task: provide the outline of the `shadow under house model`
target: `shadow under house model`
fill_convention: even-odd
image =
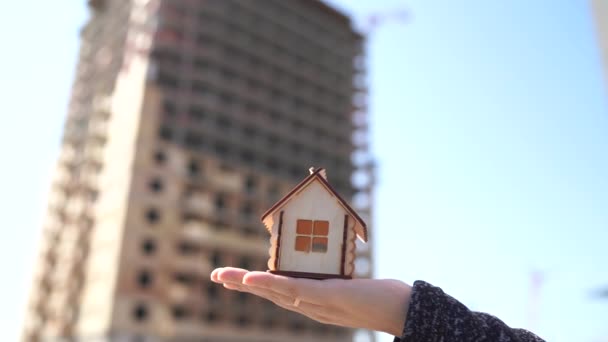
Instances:
[[[333,188],[328,182],[325,170],[310,168],[311,174],[296,186],[289,193],[270,208],[262,217],[262,221],[271,235],[268,266],[271,273],[293,277],[320,279],[336,278],[351,279],[354,272],[355,251],[356,247],[355,241],[356,237],[367,243],[367,230],[365,222]]]

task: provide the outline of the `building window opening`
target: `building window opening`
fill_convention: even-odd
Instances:
[[[194,149],[198,149],[203,146],[204,140],[203,142],[203,138],[200,134],[190,131],[192,132],[187,132],[185,137],[184,139],[185,145],[189,147]]]
[[[216,298],[218,295],[218,285],[217,285],[213,283],[209,283],[206,288],[206,293],[208,297],[212,298]]]
[[[207,322],[212,323],[213,323],[219,320],[219,315],[214,311],[210,311],[206,313],[204,318]]]
[[[256,187],[256,181],[254,177],[252,176],[248,176],[245,182],[245,189],[248,193],[252,193],[255,191]]]
[[[165,113],[169,115],[173,115],[177,113],[177,109],[175,103],[170,101],[165,101],[163,104],[163,109]]]
[[[220,253],[218,251],[214,251],[211,256],[211,261],[214,268],[220,267],[222,260]]]
[[[252,139],[257,135],[257,131],[256,128],[250,125],[245,125],[242,129],[243,135],[248,139]]]
[[[215,206],[217,210],[222,210],[226,208],[226,200],[224,195],[222,194],[218,194],[216,197],[215,202]]]
[[[248,302],[248,300],[249,296],[244,292],[239,292],[237,295],[237,300],[239,304],[244,305]]]
[[[189,115],[192,119],[197,121],[201,121],[205,118],[205,114],[203,109],[199,107],[191,107],[189,111]]]
[[[243,150],[241,153],[241,159],[246,162],[250,163],[254,161],[255,159],[254,154],[252,151],[248,150]]]
[[[198,176],[200,173],[200,167],[198,162],[194,160],[193,160],[189,162],[188,167],[188,172],[190,176]]]
[[[279,195],[280,193],[280,189],[278,185],[274,184],[268,187],[268,195],[272,200],[276,199]]]
[[[154,159],[157,165],[162,165],[166,162],[167,158],[165,153],[162,151],[157,151],[154,155]]]
[[[169,141],[173,139],[173,134],[172,130],[168,127],[166,126],[162,126],[159,132],[159,136],[164,140]]]
[[[154,208],[150,208],[146,213],[146,218],[149,224],[155,224],[159,222],[160,218],[160,214],[158,210]]]
[[[239,260],[238,267],[244,269],[248,270],[251,266],[250,259],[247,257],[241,257]]]
[[[291,321],[289,325],[289,329],[294,332],[301,332],[305,329],[305,325],[302,322],[298,321]]]
[[[223,131],[228,131],[232,126],[232,125],[231,121],[227,118],[223,116],[219,116],[221,117],[218,117],[216,122],[219,129]]]
[[[149,271],[145,270],[141,271],[140,271],[137,278],[137,282],[140,288],[148,288],[152,285],[153,281],[153,276]]]
[[[153,192],[157,193],[162,191],[163,189],[163,182],[158,178],[156,178],[151,181],[150,180],[149,186],[152,191]]]
[[[242,208],[241,212],[242,216],[242,218],[246,220],[251,219],[254,210],[251,204],[245,204]]]
[[[141,322],[142,322],[148,319],[149,314],[148,309],[146,305],[142,303],[138,304],[137,304],[133,311],[133,317],[136,321]]]
[[[199,94],[197,95],[205,94],[207,91],[207,86],[203,82],[195,81],[194,81],[192,85],[192,90],[193,92]]]
[[[270,158],[266,161],[267,168],[272,171],[276,171],[279,167],[279,164],[276,159]]]
[[[142,246],[142,251],[147,255],[151,255],[155,253],[157,248],[156,243],[154,240],[150,239],[147,239],[143,241]]]
[[[244,327],[248,326],[251,322],[251,321],[248,316],[243,314],[239,314],[236,318],[236,324],[240,327]]]
[[[215,150],[218,155],[223,156],[224,156],[230,153],[230,150],[227,144],[221,142],[217,142],[215,145]]]

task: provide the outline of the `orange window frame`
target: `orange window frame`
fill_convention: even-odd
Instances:
[[[323,220],[312,220],[298,219],[296,223],[296,235],[294,249],[299,252],[310,253],[310,252],[321,253],[326,253],[328,248],[329,221]]]

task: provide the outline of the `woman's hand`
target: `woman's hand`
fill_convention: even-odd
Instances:
[[[385,332],[397,336],[401,335],[406,317],[411,291],[411,286],[397,280],[384,280],[362,279],[343,280],[339,279],[315,280],[280,276],[265,272],[252,272],[242,269],[228,267],[215,269],[211,275],[211,280],[224,285],[227,289],[251,293],[271,301],[283,308],[300,313],[319,322],[354,328],[360,328]]]

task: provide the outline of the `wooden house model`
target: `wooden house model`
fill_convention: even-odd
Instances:
[[[268,266],[271,273],[289,276],[317,279],[338,278],[351,279],[354,272],[356,237],[367,243],[367,231],[366,224],[341,196],[328,183],[325,170],[311,168],[308,176],[268,210],[262,217],[262,221],[271,235]]]

